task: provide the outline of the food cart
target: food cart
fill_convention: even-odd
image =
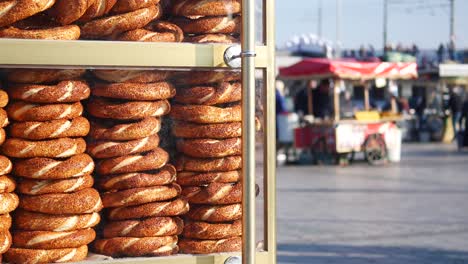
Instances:
[[[289,67],[280,69],[280,79],[287,79],[305,80],[314,79],[332,79],[336,82],[332,89],[333,97],[333,120],[317,120],[306,122],[300,127],[295,129],[294,146],[298,149],[305,149],[311,151],[315,160],[322,162],[327,161],[332,162],[337,161],[339,157],[346,156],[352,160],[355,152],[363,152],[367,161],[371,164],[382,164],[389,160],[398,161],[401,149],[401,133],[395,123],[400,117],[396,115],[388,115],[382,116],[377,112],[371,111],[369,91],[371,81],[380,78],[395,80],[417,78],[417,63],[383,63],[348,61],[321,59],[306,59]],[[357,81],[364,85],[364,111],[354,113],[355,119],[341,119],[340,114],[340,87],[336,84],[339,80],[350,81]],[[312,101],[309,96],[309,109],[312,109]]]

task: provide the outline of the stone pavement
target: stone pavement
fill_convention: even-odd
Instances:
[[[420,145],[404,145],[401,164],[394,164],[384,167],[371,167],[362,161],[345,168],[331,166],[290,166],[278,168],[278,263],[331,264],[338,263],[355,264],[368,263],[397,264],[442,263],[455,264],[468,263],[468,153],[457,153],[454,146],[430,144]]]

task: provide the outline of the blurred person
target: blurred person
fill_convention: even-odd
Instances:
[[[464,131],[462,135],[462,142],[461,147],[465,147],[468,146],[468,95],[465,95],[465,98],[462,109],[462,115],[459,122],[460,127],[464,127]],[[464,123],[464,126],[461,125]]]
[[[366,50],[364,46],[365,45],[361,45],[359,51],[359,58],[360,60],[364,60],[365,59],[367,54],[366,55]]]
[[[412,47],[411,51],[411,55],[416,57],[419,56],[420,51],[418,46],[415,44],[413,44]]]
[[[309,97],[312,96],[312,92],[315,87],[317,84],[315,80],[309,80],[306,85],[306,87],[296,94],[296,95],[294,99],[295,112],[299,114],[300,115],[311,115],[314,113],[309,110]]]
[[[449,107],[451,111],[452,115],[452,123],[455,134],[458,132],[458,125],[462,116],[463,112],[463,100],[461,95],[458,91],[458,89],[451,89],[449,92]]]
[[[319,84],[317,88],[312,91],[313,95],[312,99],[313,103],[313,112],[314,116],[320,118],[324,119],[328,118],[332,116],[332,108],[330,98],[331,82],[327,79],[323,79]]]
[[[438,50],[437,51],[438,62],[441,63],[445,60],[445,48],[444,44],[441,43],[439,46]]]
[[[371,44],[369,44],[367,56],[371,58],[377,57],[376,56],[376,52],[374,46]]]

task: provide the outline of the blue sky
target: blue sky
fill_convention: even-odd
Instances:
[[[448,6],[449,0],[389,0],[389,27],[388,38],[390,43],[401,43],[408,45],[415,43],[422,48],[436,48],[441,41],[448,42],[449,38],[449,10]],[[382,17],[383,11],[383,0],[341,0],[341,41],[346,48],[357,48],[362,44],[372,44],[376,47],[381,47],[383,40],[383,21]],[[317,12],[320,0],[276,0],[277,44],[281,45],[295,34],[308,33],[316,33],[318,25]],[[457,48],[468,48],[468,0],[456,0],[456,24]],[[336,34],[336,0],[321,0],[323,4],[323,36],[335,42]]]

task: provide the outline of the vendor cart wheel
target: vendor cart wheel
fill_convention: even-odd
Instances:
[[[331,165],[336,164],[338,160],[338,156],[330,151],[328,147],[327,146],[326,138],[322,138],[318,139],[313,145],[311,149],[311,153],[313,154],[313,158],[316,164],[321,165]]]
[[[387,160],[387,150],[385,142],[380,134],[373,134],[369,135],[364,144],[363,148],[366,160],[371,165],[381,165],[386,164]]]

